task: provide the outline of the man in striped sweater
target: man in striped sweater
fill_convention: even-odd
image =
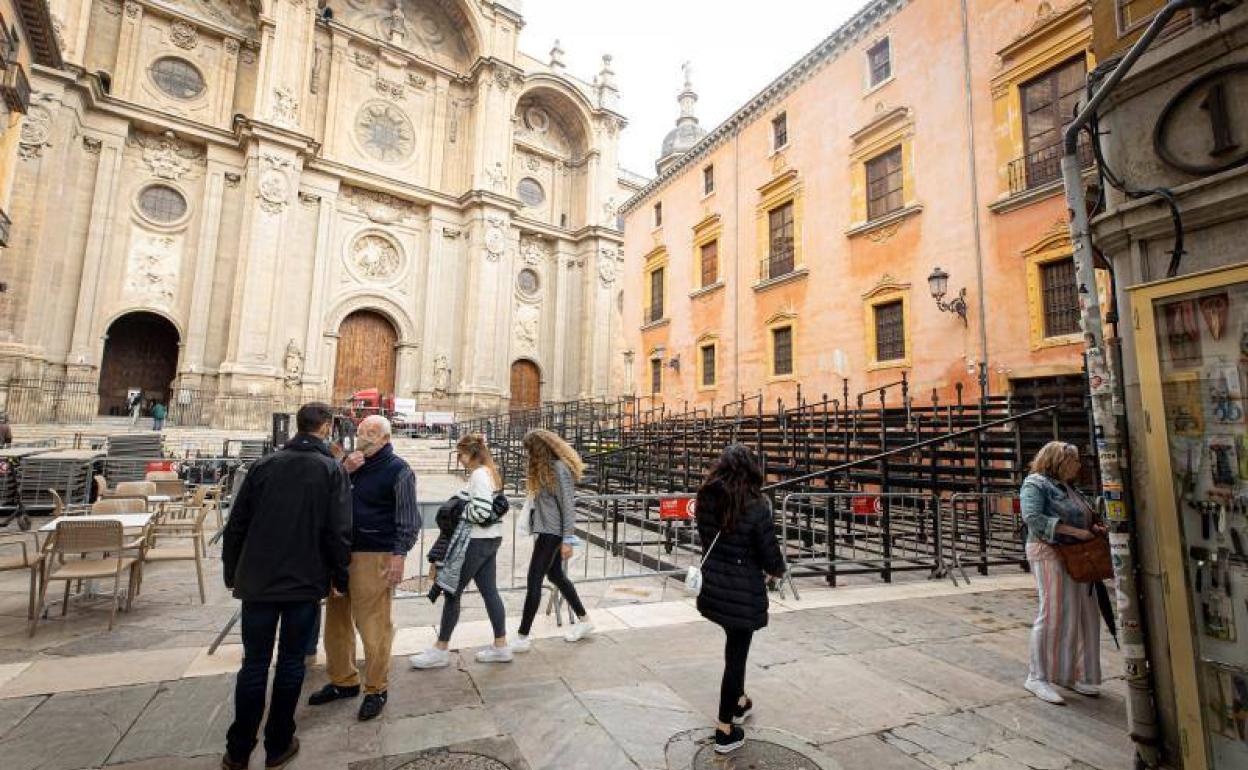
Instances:
[[[364,643],[365,667],[363,679],[364,697],[357,716],[362,722],[379,717],[386,703],[393,628],[391,610],[394,587],[403,579],[404,557],[415,544],[421,524],[416,497],[416,477],[408,464],[393,452],[390,422],[382,416],[370,416],[360,423],[357,434],[357,451],[346,457],[343,464],[352,477],[353,532],[348,595],[328,598],[326,605],[325,646],[330,683],[309,698],[309,705],[321,705],[343,698],[355,697],[360,694],[361,678],[355,662],[355,629]]]

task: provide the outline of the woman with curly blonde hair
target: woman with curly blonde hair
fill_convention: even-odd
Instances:
[[[513,652],[526,652],[532,647],[528,635],[540,604],[543,579],[549,579],[558,589],[579,618],[564,637],[567,642],[580,641],[594,629],[575,588],[563,572],[563,561],[571,557],[572,545],[575,540],[575,483],[583,474],[584,464],[575,449],[557,434],[545,429],[529,431],[523,442],[528,458],[527,491],[529,500],[525,507],[529,528],[534,537],[533,550],[527,576],[527,591],[518,637],[512,644]]]

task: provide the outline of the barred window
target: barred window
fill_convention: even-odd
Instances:
[[[138,196],[138,206],[142,213],[151,220],[160,224],[171,224],[179,221],[184,217],[188,209],[188,205],[184,196],[178,191],[166,185],[155,184],[145,187]]]
[[[875,306],[874,311],[876,346],[876,360],[881,362],[901,360],[905,358],[906,352],[903,302],[898,300]]]
[[[650,360],[651,380],[651,394],[657,394],[661,392],[662,382],[662,363],[661,359],[656,358]]]
[[[787,134],[787,113],[783,113],[772,119],[773,143],[773,149],[780,149],[787,145],[788,141]]]
[[[866,167],[868,202],[868,220],[876,219],[903,208],[902,148],[898,146],[866,162]]]
[[[658,321],[664,317],[664,269],[660,267],[650,272],[650,307],[645,321],[649,322]]]
[[[794,268],[794,220],[793,203],[791,201],[769,211],[769,244],[768,267],[765,277],[774,277],[791,273]]]
[[[873,87],[888,79],[891,75],[891,50],[889,38],[885,38],[868,50],[867,55],[869,71],[869,85]]]
[[[793,374],[792,327],[787,326],[772,329],[773,351],[773,375],[779,376]]]
[[[1074,261],[1072,257],[1040,265],[1040,269],[1044,322],[1044,332],[1046,337],[1054,337],[1078,333],[1080,329],[1078,295]]]
[[[714,165],[709,165],[703,168],[704,195],[708,195],[715,191]]]
[[[706,287],[715,283],[718,279],[718,240],[703,244],[700,249],[701,286]]]
[[[168,56],[157,59],[150,67],[150,75],[154,83],[165,93],[176,98],[191,99],[200,95],[205,89],[206,85],[203,77],[199,70],[189,62],[181,58]]]
[[[716,385],[716,348],[714,344],[709,344],[701,347],[700,351],[701,357],[701,384],[705,387],[710,387]]]

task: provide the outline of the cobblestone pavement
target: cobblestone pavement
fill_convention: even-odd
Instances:
[[[1035,604],[1024,575],[979,578],[968,590],[937,581],[815,590],[777,607],[770,626],[755,639],[747,686],[757,705],[750,733],[758,740],[750,755],[730,764],[709,760],[704,745],[714,714],[723,636],[681,600],[593,610],[604,631],[577,645],[566,644],[547,623],[532,652],[507,665],[478,665],[467,649],[444,671],[410,671],[401,657],[394,660],[389,703],[382,719],[364,724],[355,721],[355,701],[299,710],[302,751],[292,770],[372,770],[442,768],[599,770],[702,767],[1011,770],[1119,770],[1131,766],[1121,679],[1111,680],[1097,701],[1071,694],[1067,708],[1046,705],[1022,691],[1028,626]],[[186,770],[217,767],[231,711],[231,690],[238,649],[230,647],[208,660],[200,647],[174,644],[210,630],[230,607],[186,605],[158,626],[131,623],[113,634],[66,640],[59,624],[37,638],[39,651],[13,650],[14,622],[2,625],[8,655],[23,660],[0,666],[0,757],[6,770],[76,770],[87,768]],[[400,645],[418,648],[427,643],[424,627],[399,630]],[[455,641],[467,645],[483,643],[489,632],[478,622]],[[310,669],[306,692],[325,683],[323,667]],[[1105,645],[1106,671],[1117,672],[1120,662],[1109,643]],[[264,764],[258,751],[251,767]]]

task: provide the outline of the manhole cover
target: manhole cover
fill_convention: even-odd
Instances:
[[[751,739],[743,747],[727,755],[720,755],[715,752],[713,745],[704,746],[697,753],[692,764],[692,770],[820,770],[820,765],[802,754],[786,747],[769,741]]]
[[[511,770],[506,764],[487,756],[471,753],[449,752],[441,752],[421,757],[398,766],[395,770]]]

